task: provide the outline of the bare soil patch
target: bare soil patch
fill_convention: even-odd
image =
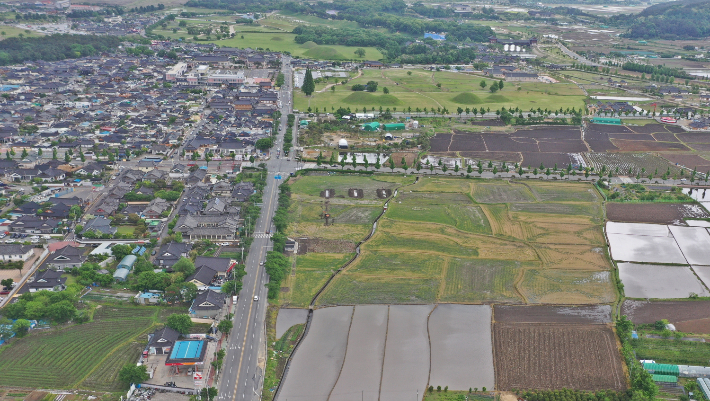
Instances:
[[[620,203],[608,202],[606,205],[607,218],[612,221],[621,222],[646,223],[684,225],[683,218],[710,218],[710,214],[703,208],[698,205],[690,204],[654,203]]]
[[[611,138],[613,143],[618,147],[620,151],[629,152],[663,151],[686,151],[691,149],[680,143],[668,142],[645,141],[629,140],[624,140]]]
[[[574,162],[574,160],[569,153],[542,153],[522,152],[523,160],[521,164],[524,166],[539,167],[541,163],[543,166],[552,168],[556,163],[559,168],[564,168],[569,164]]]
[[[588,132],[607,133],[630,133],[632,132],[628,127],[620,125],[595,124],[591,123],[587,125]]]
[[[681,133],[676,136],[682,141],[688,143],[699,143],[710,144],[710,134],[704,133]]]
[[[501,390],[522,389],[556,389],[565,388],[592,391],[604,389],[626,390],[626,382],[619,353],[613,331],[607,325],[590,325],[578,324],[572,325],[543,323],[527,324],[494,323],[494,339],[497,388]]]
[[[355,252],[356,245],[354,242],[345,240],[340,240],[317,238],[298,238],[298,254],[305,254],[310,252],[317,253],[351,253]]]
[[[667,142],[680,142],[678,138],[672,133],[654,133],[653,136],[656,141]]]
[[[682,332],[690,333],[705,334],[710,334],[710,317],[706,318],[679,322],[675,323],[676,329]]]
[[[471,152],[460,152],[460,155],[467,158],[471,158],[476,160],[481,159],[496,161],[502,161],[515,163],[519,163],[522,161],[522,157],[520,153],[516,152],[482,152],[475,151]],[[454,157],[457,155],[453,154],[450,156]]]
[[[611,305],[567,306],[533,305],[525,306],[503,305],[496,305],[494,308],[494,319],[496,323],[554,323],[577,324],[602,324],[611,323]]]
[[[608,134],[611,139],[634,140],[655,141],[654,137],[650,134],[630,133],[629,134],[625,133],[613,133]]]
[[[630,320],[636,324],[649,324],[659,320],[666,319],[674,324],[695,329],[691,332],[710,334],[710,324],[708,321],[708,311],[710,311],[710,301],[670,301],[656,302],[627,300],[622,304],[621,313],[627,315]],[[708,328],[707,331],[697,331],[704,327]],[[686,330],[676,327],[680,330]]]
[[[669,162],[689,168],[697,168],[699,172],[704,172],[710,169],[710,160],[705,159],[697,155],[691,154],[680,154],[668,153],[666,154],[662,154],[661,156],[669,161]]]

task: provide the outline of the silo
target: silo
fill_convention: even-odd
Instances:
[[[516,46],[516,52],[520,52],[521,51],[521,47],[520,46]]]
[[[510,45],[506,44],[504,46],[504,51],[507,51],[505,52],[509,51],[509,46]]]

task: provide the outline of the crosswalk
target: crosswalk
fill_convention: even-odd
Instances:
[[[255,238],[271,238],[273,234],[271,233],[256,233],[252,236]]]

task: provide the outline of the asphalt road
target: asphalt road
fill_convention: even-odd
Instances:
[[[284,155],[280,158],[272,158],[266,162],[269,173],[263,196],[263,204],[260,216],[256,222],[254,237],[246,262],[246,275],[243,279],[243,288],[235,305],[234,325],[226,345],[227,352],[218,387],[218,399],[235,401],[260,400],[265,362],[265,335],[264,326],[267,304],[267,291],[264,285],[269,280],[260,262],[265,261],[266,253],[271,250],[272,244],[265,231],[273,232],[272,219],[277,206],[278,187],[288,175],[296,170],[296,161],[288,161]],[[275,149],[282,148],[287,118],[290,108],[290,87],[292,80],[289,59],[284,57],[282,71],[285,75],[285,84],[280,95],[282,102],[282,116]],[[282,180],[274,179],[280,173]],[[253,299],[258,295],[258,301]]]

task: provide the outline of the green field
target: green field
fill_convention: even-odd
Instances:
[[[353,79],[345,85],[337,85],[335,91],[317,92],[311,96],[310,103],[311,108],[327,109],[340,107],[363,108],[395,107],[399,110],[421,108],[433,109],[444,107],[454,114],[459,106],[464,109],[484,106],[493,110],[503,107],[519,107],[524,110],[532,108],[555,109],[571,107],[582,108],[585,97],[581,89],[572,83],[545,84],[540,82],[506,83],[504,90],[492,94],[488,89],[494,81],[475,75],[446,71],[433,72],[416,69],[366,69],[361,77]],[[378,91],[374,93],[354,92],[350,88],[355,84],[365,84],[370,81],[378,82]],[[294,95],[294,108],[305,111],[308,107],[308,99],[301,91],[295,90]],[[483,79],[487,84],[486,89],[482,89],[479,84]],[[384,86],[391,92],[387,95],[383,93]],[[365,59],[373,59],[368,53]]]
[[[271,25],[245,24],[238,24],[230,23],[235,33],[234,38],[222,38],[217,40],[215,35],[223,22],[234,21],[234,17],[222,16],[210,16],[188,19],[177,19],[167,25],[166,29],[155,29],[153,33],[174,39],[192,40],[193,35],[189,35],[186,28],[177,26],[181,20],[191,26],[205,28],[212,28],[213,32],[208,41],[206,35],[199,35],[200,43],[213,43],[223,47],[262,49],[270,51],[287,52],[294,56],[318,59],[339,60],[358,59],[354,52],[358,47],[353,47],[338,45],[310,46],[306,44],[301,45],[295,42],[296,35],[289,32],[293,29],[289,25],[279,24],[280,20],[273,20]],[[362,47],[366,50],[365,60],[378,60],[383,57],[382,53],[373,47]],[[174,28],[179,30],[173,34]]]
[[[636,340],[632,340],[632,346],[638,359],[652,359],[659,363],[690,365],[701,366],[707,366],[708,361],[710,361],[710,343],[704,343],[692,341],[684,341],[672,339],[654,339],[640,338]]]
[[[288,280],[286,285],[291,289],[288,293],[282,295],[280,303],[284,306],[297,307],[295,306],[308,307],[314,295],[325,283],[335,270],[350,260],[354,254],[320,253],[308,253],[310,254],[296,256],[296,262],[295,273]]]
[[[35,31],[27,30],[7,25],[0,25],[0,40],[13,37],[18,37],[21,33],[25,37],[39,37],[43,35]]]
[[[389,176],[392,182],[383,182],[384,176],[315,176],[300,176],[292,180],[289,237],[327,239],[318,246],[331,246],[326,250],[297,256],[295,273],[290,280],[291,304],[303,307],[333,270],[339,268],[347,255],[334,249],[346,243],[352,246],[367,235],[374,220],[381,211],[382,200],[375,197],[375,189],[383,187],[398,190],[378,224],[375,234],[361,246],[361,255],[331,282],[316,302],[320,305],[375,303],[485,302],[585,304],[611,302],[615,296],[609,262],[601,248],[603,244],[601,199],[590,185],[573,183],[548,183],[469,180],[460,178],[423,177],[414,185],[409,177]],[[322,218],[324,199],[319,196],[326,189],[334,190],[335,196],[329,199],[329,211],[335,218],[335,225],[325,226]],[[365,197],[361,199],[348,198],[348,188],[364,189]]]
[[[30,332],[25,338],[11,340],[10,344],[0,348],[0,386],[36,388],[79,388],[103,391],[118,391],[124,389],[117,377],[120,368],[129,363],[135,363],[147,340],[147,334],[170,313],[175,312],[177,308],[133,307],[110,305],[103,305],[94,312],[93,322]]]

